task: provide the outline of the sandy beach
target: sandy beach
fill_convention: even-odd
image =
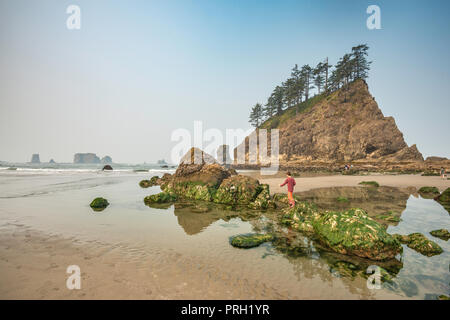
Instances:
[[[441,192],[450,186],[450,180],[445,180],[440,177],[436,176],[406,175],[391,175],[371,174],[369,175],[348,175],[335,175],[303,176],[295,177],[296,181],[295,192],[300,192],[318,188],[333,187],[342,187],[357,186],[362,181],[376,181],[382,186],[387,186],[401,188],[413,187],[417,189],[424,186],[436,186]],[[281,172],[273,176],[265,176],[260,174],[259,171],[246,171],[241,173],[247,175],[257,178],[262,183],[269,184],[271,193],[275,193],[286,192],[286,187],[283,188],[279,186],[283,181],[285,177],[285,173]]]

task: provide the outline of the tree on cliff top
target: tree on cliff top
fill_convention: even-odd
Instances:
[[[263,108],[261,104],[257,103],[252,109],[250,114],[249,121],[254,127],[258,128],[260,125],[263,119]]]

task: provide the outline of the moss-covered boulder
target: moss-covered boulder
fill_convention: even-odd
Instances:
[[[272,196],[272,201],[273,201],[276,208],[286,208],[290,207],[289,200],[286,193],[277,193]],[[301,198],[298,196],[294,194],[293,196],[296,203],[299,202],[301,202]]]
[[[439,189],[435,187],[431,186],[424,186],[419,189],[418,192],[421,196],[422,197],[428,199],[432,199],[438,195],[440,194]]]
[[[160,193],[148,196],[144,198],[144,203],[148,205],[150,204],[159,203],[168,203],[175,202],[177,199],[177,195],[172,193],[166,192],[160,192]]]
[[[433,186],[423,186],[425,187],[421,187],[418,191],[420,193],[439,194],[440,193],[438,188],[437,188]]]
[[[344,212],[327,212],[313,220],[313,225],[315,234],[320,242],[332,250],[339,253],[353,255],[374,260],[385,260],[393,258],[402,251],[401,245],[395,238],[388,234],[383,226],[371,218],[361,209],[352,209]]]
[[[446,241],[449,239],[450,239],[450,232],[446,229],[437,229],[439,230],[434,230],[430,232],[431,235],[435,237],[439,238]]]
[[[270,194],[269,185],[265,184],[261,184],[260,187],[260,191],[258,195],[255,200],[248,205],[251,209],[261,210],[265,210],[271,208],[275,208],[275,204],[272,200]]]
[[[242,248],[249,248],[256,247],[260,245],[265,242],[271,241],[273,240],[273,236],[269,234],[242,234],[244,235],[239,235],[231,237],[230,240],[230,244],[235,247]]]
[[[109,203],[107,200],[107,199],[101,197],[97,197],[90,203],[90,207],[94,210],[97,211],[101,211],[105,209],[109,204]]]
[[[380,186],[378,182],[374,181],[362,181],[358,184],[362,185],[375,187],[379,187]]]
[[[342,254],[353,255],[374,260],[386,260],[394,258],[397,254],[402,252],[402,248],[399,241],[387,233],[383,225],[380,224],[371,218],[361,209],[353,209],[342,212],[319,212],[314,205],[306,203],[297,203],[295,207],[287,210],[282,219],[283,223],[289,225],[298,230],[312,235],[314,239],[320,243],[325,249]]]
[[[450,188],[448,188],[444,191],[440,194],[440,195],[435,198],[434,199],[442,205],[448,212],[450,215]]]
[[[158,185],[159,178],[158,176],[154,176],[149,180],[144,180],[140,181],[139,185],[143,188],[147,188],[153,186]]]
[[[440,254],[443,252],[442,248],[434,242],[426,238],[423,234],[417,233],[413,233],[408,235],[401,235],[395,234],[393,235],[397,240],[406,245],[410,248],[426,256],[432,256]]]
[[[247,176],[239,175],[235,175],[223,180],[219,187],[215,193],[213,199],[214,202],[224,204],[228,204],[247,205],[254,201],[259,194],[263,189],[259,183],[259,181],[253,178]]]

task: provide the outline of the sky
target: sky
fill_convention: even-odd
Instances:
[[[372,63],[368,84],[371,92],[385,116],[393,116],[408,145],[416,144],[425,157],[432,155],[450,157],[449,127],[450,113],[450,62],[447,55],[450,50],[450,1],[382,1],[332,0],[328,1],[208,0],[153,1],[97,0],[0,0],[0,161],[27,162],[33,153],[39,153],[42,161],[72,162],[76,152],[93,152],[100,156],[110,155],[115,162],[126,163],[154,162],[159,159],[170,159],[172,149],[176,143],[170,139],[175,129],[184,128],[192,132],[196,121],[202,121],[203,129],[249,129],[248,117],[250,109],[256,102],[264,103],[274,87],[289,77],[291,68],[296,64],[315,65],[327,57],[332,65],[355,45],[367,42]],[[69,5],[78,5],[81,11],[81,29],[69,30],[65,24],[69,16],[65,11]],[[381,29],[369,30],[366,25],[368,5],[379,5],[381,12]]]

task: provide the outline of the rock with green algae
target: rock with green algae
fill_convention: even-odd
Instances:
[[[273,236],[269,234],[244,234],[240,235],[237,235],[230,238],[230,244],[235,247],[242,248],[249,248],[256,247],[260,245],[265,242],[271,241],[273,240]]]
[[[204,183],[200,182],[181,182],[175,183],[171,182],[166,185],[160,187],[162,190],[169,193],[178,195],[180,198],[192,200],[207,201],[212,201],[212,195],[217,191],[214,187]]]
[[[289,201],[286,193],[277,193],[273,195],[272,200],[277,208],[280,207],[280,208],[284,208],[289,207]],[[302,201],[301,200],[298,196],[294,194],[293,196],[295,201],[298,202]]]
[[[158,176],[154,176],[149,180],[144,180],[140,181],[139,185],[143,188],[147,188],[152,186],[156,186],[158,183],[159,178]]]
[[[341,254],[352,255],[373,260],[386,260],[394,258],[397,254],[402,252],[402,248],[399,241],[387,233],[383,225],[380,224],[368,216],[366,212],[361,209],[353,209],[342,212],[319,212],[315,206],[310,203],[297,203],[294,208],[286,210],[286,214],[282,217],[282,223],[289,225],[299,231],[312,234],[314,239],[320,243],[324,248]]]
[[[158,204],[165,203],[171,203],[176,201],[177,199],[177,195],[172,193],[166,192],[161,192],[156,194],[148,196],[144,198],[144,203],[148,205],[158,203]]]
[[[393,236],[400,242],[407,245],[410,248],[426,256],[432,256],[441,254],[443,251],[441,247],[434,242],[426,238],[423,234],[419,233],[414,233],[407,235],[402,235],[394,234]]]
[[[450,215],[450,188],[447,188],[446,190],[442,192],[439,196],[435,197],[434,199],[442,205],[448,212]]]
[[[425,187],[421,187],[418,191],[419,193],[432,194],[440,194],[439,189],[433,186],[423,186]]]
[[[375,181],[363,181],[358,184],[363,185],[376,187],[379,187],[379,183]]]
[[[438,300],[450,300],[450,297],[445,295],[439,295],[438,298]]]
[[[235,175],[223,180],[213,197],[214,203],[230,204],[247,205],[254,201],[263,189],[258,180],[247,176],[239,175]]]
[[[261,190],[255,200],[247,205],[252,209],[256,209],[265,210],[271,208],[273,209],[277,207],[276,206],[274,202],[271,198],[270,193],[269,185],[265,184],[261,184],[260,186],[260,190]]]
[[[446,241],[449,239],[450,239],[450,232],[446,229],[437,229],[439,230],[434,230],[430,232],[431,235],[435,237],[439,238]]]
[[[384,221],[389,222],[395,222],[393,223],[399,222],[401,221],[400,217],[394,212],[393,211],[389,211],[383,214],[380,214],[374,217],[375,219]]]
[[[90,203],[90,207],[94,210],[97,211],[101,211],[105,209],[109,204],[109,203],[107,200],[107,199],[101,197],[97,197]]]

